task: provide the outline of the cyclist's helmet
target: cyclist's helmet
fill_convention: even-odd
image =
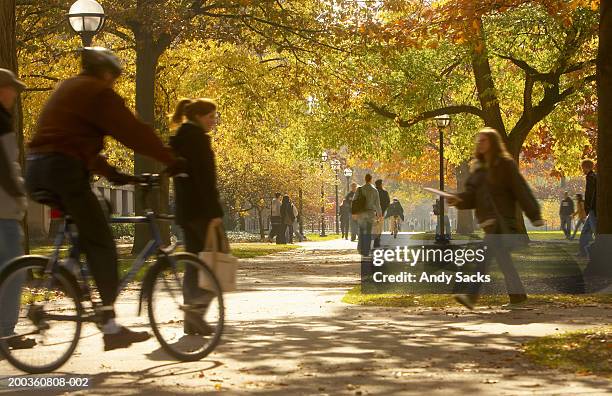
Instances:
[[[113,76],[118,77],[122,74],[123,68],[119,58],[110,50],[103,47],[86,47],[81,50],[81,60],[82,72],[88,74],[98,76],[105,72],[110,72]]]

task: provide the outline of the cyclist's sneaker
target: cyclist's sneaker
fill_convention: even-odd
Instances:
[[[188,335],[199,335],[208,336],[213,334],[214,332],[213,328],[197,313],[193,312],[186,312],[185,315],[184,329],[184,333]]]
[[[18,337],[12,338],[7,341],[7,343],[10,349],[16,350],[21,349],[29,349],[33,348],[37,344],[35,340],[31,338],[27,338],[22,336],[23,337]]]
[[[125,327],[121,326],[119,332],[112,334],[104,334],[103,338],[104,342],[104,351],[108,351],[116,349],[129,347],[133,343],[141,342],[145,341],[151,337],[149,333],[145,331],[141,332],[136,332],[132,331]]]

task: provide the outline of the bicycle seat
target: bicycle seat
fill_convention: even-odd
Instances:
[[[58,195],[48,190],[38,190],[30,194],[30,198],[34,201],[41,204],[49,206],[56,209],[62,210],[61,200]]]

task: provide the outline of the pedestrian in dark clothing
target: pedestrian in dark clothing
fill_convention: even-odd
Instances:
[[[561,228],[565,235],[566,239],[571,239],[572,223],[572,217],[574,213],[574,202],[569,196],[569,192],[565,191],[563,200],[561,201],[559,213],[561,222]]]
[[[359,231],[359,226],[357,220],[352,217],[354,216],[351,216],[350,225],[351,241],[356,241]],[[351,182],[351,191],[347,194],[345,198],[349,203],[349,205],[351,205],[358,187],[357,183],[353,182],[352,184]]]
[[[268,237],[268,242],[272,242],[272,237],[278,239],[279,234],[281,226],[281,214],[280,210],[281,206],[281,198],[282,194],[279,192],[277,192],[272,200],[270,210],[270,233]]]
[[[379,179],[375,181],[375,186],[378,191],[379,195],[379,199],[382,212],[382,216],[379,220],[379,223],[375,226],[376,230],[374,237],[374,247],[380,247],[380,241],[381,235],[383,231],[384,225],[384,220],[386,211],[390,204],[390,197],[388,191],[384,190],[383,185],[383,179]]]
[[[280,209],[281,219],[281,223],[279,227],[279,233],[277,237],[277,244],[285,244],[288,242],[287,237],[287,229],[290,227],[292,231],[292,225],[295,219],[294,211],[293,210],[293,206],[288,195],[284,195],[282,201]]]
[[[473,168],[465,186],[465,191],[448,200],[449,204],[461,209],[475,209],[477,218],[485,233],[484,241],[487,247],[484,260],[478,263],[476,271],[484,275],[491,260],[495,258],[504,276],[510,300],[508,307],[513,307],[527,300],[524,287],[513,263],[508,243],[512,234],[517,234],[516,204],[520,206],[535,226],[543,225],[539,205],[513,159],[508,153],[501,137],[497,131],[491,128],[484,128],[478,133]],[[471,283],[469,293],[454,296],[458,302],[472,309],[479,296],[481,282]]]
[[[183,230],[186,251],[197,255],[205,249],[209,225],[218,226],[222,224],[223,211],[218,193],[215,158],[209,133],[214,129],[217,123],[217,104],[209,99],[184,99],[179,102],[172,118],[173,123],[179,126],[175,135],[170,139],[170,143],[176,154],[187,160],[186,172],[188,177],[175,179],[176,220]],[[211,299],[211,293],[198,286],[197,268],[185,267],[183,294],[185,304],[202,304],[202,313],[187,312],[183,330],[187,334],[204,334],[211,331],[203,319],[203,315]]]
[[[349,232],[351,217],[351,206],[349,200],[345,198],[342,202],[340,209],[340,221],[342,238],[347,239],[349,238]]]
[[[593,239],[597,226],[596,203],[597,177],[596,173],[594,171],[595,165],[593,160],[585,159],[581,164],[583,172],[586,177],[586,186],[584,198],[584,205],[587,216],[581,234],[579,242],[579,251],[578,256],[583,257],[588,257],[589,253],[589,247]]]
[[[150,336],[145,332],[134,332],[116,323],[114,305],[119,284],[118,273],[117,251],[107,218],[90,184],[91,173],[105,176],[111,183],[119,185],[132,182],[133,178],[120,172],[109,164],[100,153],[104,146],[104,137],[109,135],[136,152],[150,157],[169,166],[169,173],[174,174],[183,171],[184,162],[176,158],[170,149],[164,146],[152,127],[138,120],[113,88],[122,71],[121,62],[112,52],[102,47],[82,49],[82,69],[81,73],[62,82],[56,87],[41,111],[33,138],[28,146],[29,150],[26,179],[26,187],[31,195],[43,190],[54,194],[65,211],[70,214],[78,230],[79,246],[87,257],[87,264],[97,285],[102,301],[102,315],[105,350],[127,347],[132,343],[146,340]]]

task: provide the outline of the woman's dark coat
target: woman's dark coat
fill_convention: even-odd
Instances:
[[[501,157],[495,160],[489,170],[483,162],[475,161],[472,172],[465,184],[465,191],[457,195],[462,200],[455,206],[459,209],[475,209],[478,222],[484,227],[486,232],[509,233],[517,233],[517,203],[532,222],[541,219],[541,214],[539,205],[527,183],[520,173],[514,159]],[[496,228],[491,228],[489,224],[496,224]]]
[[[220,203],[216,182],[217,178],[216,173],[215,157],[211,143],[211,137],[199,126],[190,122],[185,122],[178,129],[175,136],[171,137],[170,144],[176,154],[187,160],[187,178],[176,177],[174,181],[175,185],[176,217],[178,224],[186,224],[197,219],[208,219],[223,217],[223,210]]]

